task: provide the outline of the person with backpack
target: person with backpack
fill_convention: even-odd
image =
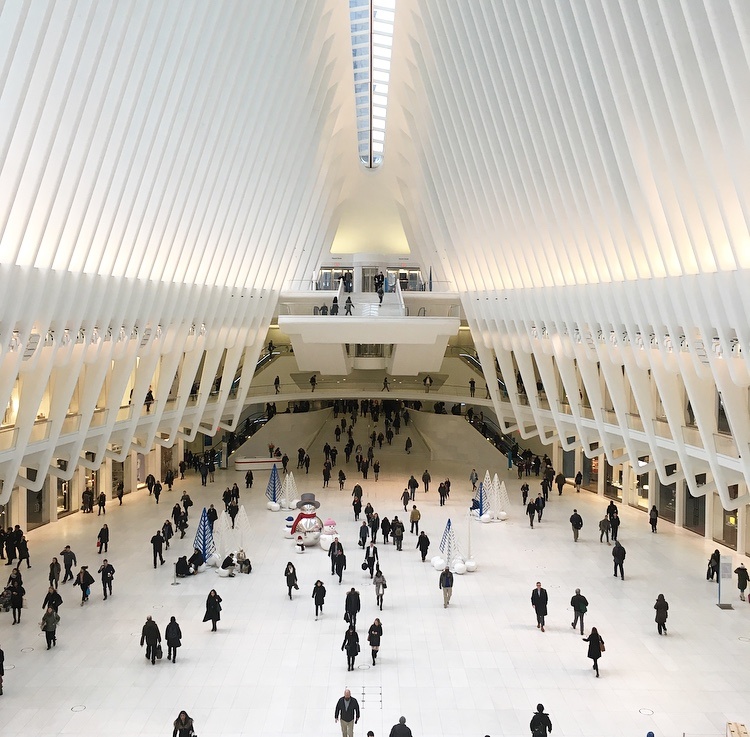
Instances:
[[[552,733],[552,726],[550,718],[548,714],[544,712],[544,707],[541,703],[537,705],[537,710],[530,722],[530,728],[532,737],[546,737],[548,733]]]

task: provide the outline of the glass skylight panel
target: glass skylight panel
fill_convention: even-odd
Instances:
[[[385,126],[395,14],[395,0],[349,0],[350,20],[358,138],[358,153],[361,161],[368,169],[381,165],[384,147]]]

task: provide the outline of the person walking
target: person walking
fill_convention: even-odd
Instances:
[[[745,602],[745,591],[747,588],[750,575],[744,563],[740,563],[739,567],[733,571],[738,577],[738,587],[740,594],[740,599]]]
[[[16,548],[18,555],[18,568],[25,559],[27,564],[27,568],[31,569],[30,560],[30,556],[28,544],[24,534],[17,537]]]
[[[570,604],[574,613],[574,620],[571,624],[572,628],[576,629],[576,625],[580,622],[580,632],[582,636],[584,633],[584,616],[587,611],[588,603],[587,599],[582,595],[580,589],[576,587],[574,596],[571,599]]]
[[[42,609],[45,610],[50,607],[56,612],[58,612],[60,606],[63,602],[61,595],[51,586],[50,586],[43,602]]]
[[[387,582],[385,577],[380,568],[378,568],[373,579],[373,583],[375,587],[376,600],[376,604],[382,612],[383,606],[384,592],[387,587]]]
[[[355,625],[350,623],[345,633],[341,648],[341,650],[346,652],[347,659],[348,671],[353,671],[356,657],[360,650],[359,637],[355,629]]]
[[[579,533],[583,526],[583,520],[581,516],[577,511],[578,510],[574,508],[573,513],[569,519],[572,529],[574,542],[577,542],[579,537]]]
[[[450,570],[449,566],[446,565],[439,578],[439,587],[443,593],[444,608],[447,608],[451,599],[454,580],[453,574]]]
[[[530,526],[533,530],[534,524],[534,520],[537,510],[536,504],[534,500],[530,500],[527,505],[526,509],[526,513],[529,518]]]
[[[547,591],[542,586],[540,582],[536,582],[536,586],[531,595],[531,604],[535,611],[537,620],[537,628],[540,628],[543,633],[545,630],[545,618],[547,614],[548,596]]]
[[[352,627],[356,627],[356,623],[357,615],[361,608],[361,604],[359,592],[353,587],[347,592],[345,600],[345,613],[344,618]]]
[[[252,488],[254,477],[252,470],[248,470],[245,475],[245,481],[246,489]]]
[[[48,578],[50,585],[54,587],[55,590],[57,590],[59,584],[59,580],[61,571],[61,567],[56,557],[53,557],[51,562],[49,566],[49,573]]]
[[[405,716],[401,716],[398,723],[392,727],[388,737],[412,737],[412,733],[410,729],[406,724]]]
[[[379,559],[379,555],[374,540],[373,539],[365,550],[364,563],[366,564],[367,570],[369,570],[371,579],[373,578],[375,566]]]
[[[378,617],[376,618],[368,631],[368,636],[367,638],[371,648],[372,665],[376,666],[376,660],[379,651],[380,643],[383,633],[382,625]]]
[[[375,544],[376,542],[377,535],[380,529],[380,520],[379,516],[377,512],[373,512],[370,517],[369,521],[370,533],[370,538],[372,543]]]
[[[470,474],[469,479],[472,484],[472,491],[476,491],[476,485],[479,479],[478,474],[474,468],[473,468]]]
[[[195,737],[194,728],[194,722],[192,718],[190,718],[186,711],[183,710],[179,713],[178,717],[173,724],[173,737]]]
[[[221,604],[222,599],[214,589],[212,589],[207,596],[206,605],[206,611],[204,615],[203,622],[211,621],[212,625],[212,632],[217,632],[217,622],[220,621],[220,614],[222,610]]]
[[[10,594],[10,598],[9,602],[13,617],[13,625],[20,623],[21,619],[21,613],[23,606],[23,598],[26,592],[23,586],[19,580],[15,580],[9,585]]]
[[[353,306],[354,306],[352,301],[351,296],[348,296],[345,302],[345,316],[351,316],[352,314]]]
[[[582,472],[579,470],[576,474],[574,480],[575,489],[577,493],[580,493],[583,477]]]
[[[667,633],[666,621],[668,617],[668,612],[669,606],[663,594],[659,594],[656,601],[654,608],[656,612],[655,617],[655,621],[657,624],[658,635],[666,635]]]
[[[718,584],[719,579],[720,553],[717,548],[710,557],[707,570],[707,580],[713,580],[715,575]]]
[[[431,542],[423,530],[419,535],[417,542],[416,547],[420,551],[421,557],[422,562],[425,562],[428,551]]]
[[[614,566],[614,576],[617,577],[619,571],[622,580],[624,580],[623,564],[626,556],[626,549],[617,541],[615,541],[615,545],[612,551]]]
[[[600,539],[601,544],[605,535],[608,546],[610,544],[609,539],[610,528],[611,526],[609,516],[605,515],[602,520],[599,521]]]
[[[89,572],[87,566],[82,566],[73,583],[74,586],[80,586],[82,598],[81,599],[81,608],[87,600],[88,601],[90,594],[90,587],[95,581],[93,577]]]
[[[389,381],[387,375],[383,380],[383,385],[381,391],[386,391],[390,392]]]
[[[286,565],[284,573],[286,584],[288,591],[288,596],[291,601],[292,598],[292,589],[299,589],[297,578],[296,569],[290,560]]]
[[[657,508],[654,504],[649,512],[649,521],[651,528],[652,533],[657,533],[657,527],[659,515]]]
[[[317,580],[314,585],[312,595],[315,605],[315,618],[317,621],[319,612],[322,614],[326,594],[326,590],[321,580]]]
[[[74,580],[74,576],[72,572],[72,566],[77,564],[77,559],[75,554],[71,549],[69,545],[66,545],[64,549],[60,552],[60,556],[63,560],[65,570],[65,574],[62,583],[64,584],[69,580]]]
[[[339,584],[343,583],[342,582],[342,578],[343,572],[346,568],[346,557],[343,552],[335,558],[335,563],[334,567],[335,573],[339,579]]]
[[[4,651],[0,648],[0,696],[3,695],[3,689],[4,667]]]
[[[592,627],[588,638],[583,638],[583,642],[588,642],[588,658],[593,659],[593,668],[595,671],[597,679],[600,675],[598,665],[598,661],[605,649],[604,641],[599,634],[596,627]]]
[[[162,526],[161,532],[163,537],[166,550],[169,550],[170,545],[170,541],[174,536],[174,529],[170,520],[168,518]],[[210,523],[210,519],[209,517],[209,525]]]
[[[107,600],[112,594],[112,582],[114,577],[115,571],[114,567],[110,564],[109,564],[107,559],[104,559],[98,571],[101,576],[102,587],[103,591],[103,600]]]
[[[474,398],[475,394],[475,390],[476,384],[475,380],[472,377],[469,381],[470,397]]]
[[[98,552],[100,555],[103,551],[108,553],[108,544],[110,537],[108,526],[105,522],[100,530],[97,537],[97,542]]]
[[[344,690],[344,694],[337,702],[335,709],[335,722],[340,722],[342,737],[353,737],[354,731],[354,725],[358,722],[360,715],[359,705],[356,699],[352,697],[349,688]]]
[[[412,505],[412,510],[410,514],[410,532],[413,534],[419,534],[419,522],[421,518],[421,514],[416,505]]]
[[[176,620],[175,616],[171,616],[168,624],[165,630],[165,638],[168,649],[168,660],[172,660],[173,664],[176,663],[177,648],[181,647],[181,640],[182,636],[181,629]]]
[[[336,558],[344,553],[343,547],[339,539],[337,535],[329,546],[328,555],[331,561],[331,575],[335,575],[335,568]]]
[[[391,531],[391,523],[388,517],[384,517],[381,522],[381,532],[383,539],[383,543],[387,545],[389,542],[389,538]]]
[[[401,551],[402,549],[403,538],[405,530],[403,523],[399,520],[397,516],[395,516],[391,523],[391,532],[397,551]]]
[[[401,496],[401,501],[404,508],[404,512],[408,512],[407,506],[410,500],[411,500],[411,496],[408,488],[405,488]]]
[[[163,552],[164,539],[161,534],[161,531],[157,530],[156,534],[150,540],[152,546],[153,558],[153,567],[157,568],[157,556],[162,566],[164,563]]]
[[[542,518],[544,509],[546,505],[546,501],[540,492],[535,501],[535,505],[537,513],[537,521],[540,522]]]
[[[537,706],[537,710],[530,721],[530,729],[533,737],[546,737],[548,733],[552,733],[552,724],[549,715],[545,713],[543,704],[539,703]]]
[[[621,521],[619,517],[619,513],[615,510],[614,514],[611,515],[610,520],[611,536],[613,541],[617,541]]]
[[[140,644],[141,646],[146,645],[145,657],[151,660],[152,665],[154,665],[157,657],[157,650],[161,641],[161,634],[157,624],[153,620],[149,614],[142,629]]]
[[[431,481],[431,476],[428,470],[426,468],[422,476],[422,480],[424,487],[425,494],[429,491],[429,485]]]
[[[40,625],[42,630],[45,634],[47,649],[48,651],[54,646],[56,646],[56,629],[60,619],[59,613],[51,607],[48,607],[43,615]]]

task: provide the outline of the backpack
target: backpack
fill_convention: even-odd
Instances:
[[[546,737],[546,727],[540,725],[533,728],[532,737]]]

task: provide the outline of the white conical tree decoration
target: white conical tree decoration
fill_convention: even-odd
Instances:
[[[283,496],[284,506],[287,508],[291,508],[293,501],[298,498],[298,492],[293,473],[290,471],[286,476],[283,483]]]
[[[493,481],[493,485],[496,489],[498,505],[495,511],[501,511],[507,514],[510,512],[511,507],[508,493],[506,485],[504,481],[501,482],[496,472]]]
[[[238,549],[241,548],[246,551],[250,542],[250,535],[251,531],[249,519],[243,504],[241,505],[235,521],[235,529],[238,533],[239,543]]]
[[[455,532],[452,525],[451,519],[448,519],[439,546],[439,548],[445,559],[447,565],[453,568],[456,558],[462,558],[461,552],[458,543]]]
[[[231,528],[231,519],[225,510],[214,525],[214,538],[216,542],[218,551],[223,560],[229,553],[238,550],[239,530]],[[217,537],[217,528],[218,530],[218,540]]]

